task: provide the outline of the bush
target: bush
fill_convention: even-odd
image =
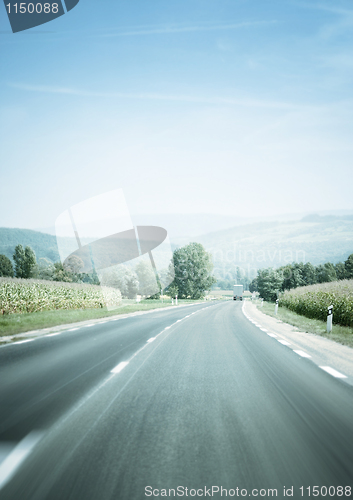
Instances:
[[[279,304],[299,314],[313,319],[326,320],[329,305],[333,305],[333,322],[345,326],[353,327],[353,280],[342,280],[340,281],[313,285],[304,287],[300,287],[284,293],[280,298]]]

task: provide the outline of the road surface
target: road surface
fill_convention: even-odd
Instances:
[[[149,498],[198,496],[218,498],[245,496],[311,498],[318,485],[321,498],[352,498],[353,474],[353,387],[320,369],[311,361],[276,341],[244,317],[241,302],[227,301],[176,308],[91,326],[0,348],[0,456],[3,460],[0,470],[0,500],[136,500]]]

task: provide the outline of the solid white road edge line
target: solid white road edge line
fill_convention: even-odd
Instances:
[[[34,341],[36,339],[29,339],[21,341],[14,343],[14,345],[16,345],[26,343]]]
[[[17,469],[30,453],[34,447],[39,441],[42,437],[43,433],[37,431],[33,431],[24,438],[24,439],[17,444],[17,445],[1,464],[0,467],[0,489],[8,482],[15,473]]]
[[[331,375],[337,378],[347,378],[347,376],[328,366],[320,366],[321,370],[322,369]]]
[[[305,352],[301,350],[292,350],[296,353],[302,357],[307,358],[311,358],[311,356]]]

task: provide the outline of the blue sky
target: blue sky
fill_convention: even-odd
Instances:
[[[353,7],[352,1],[314,2],[211,0],[96,1],[81,0],[72,11],[54,21],[28,31],[12,35],[4,6],[0,10],[1,75],[0,79],[1,169],[0,226],[37,228],[53,225],[57,216],[70,206],[111,189],[123,188],[131,213],[209,213],[245,216],[253,216],[324,210],[353,209],[352,185],[353,115]]]

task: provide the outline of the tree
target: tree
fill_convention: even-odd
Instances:
[[[249,286],[249,290],[251,293],[258,292],[258,278],[256,277],[250,282]]]
[[[353,277],[353,254],[351,254],[344,263],[346,271],[346,275],[347,279],[352,279]]]
[[[24,275],[23,277],[28,279],[29,278],[33,277],[33,275],[36,265],[36,258],[35,253],[31,247],[26,245],[25,250],[24,271]]]
[[[317,266],[316,271],[317,269],[317,274],[318,282],[321,283],[329,282],[338,280],[337,279],[337,277],[335,267],[332,263],[329,262],[322,265]]]
[[[139,291],[139,284],[137,276],[135,272],[130,268],[122,264],[113,266],[103,272],[100,280],[102,285],[111,287],[119,289],[121,293],[124,298],[134,299]]]
[[[207,253],[203,246],[199,243],[191,243],[183,247],[174,251],[173,258],[174,270],[175,274],[173,282],[168,287],[167,293],[172,296],[177,294],[179,298],[184,298],[199,299],[203,297],[206,290],[210,290],[216,280],[212,274],[213,266],[211,254]]]
[[[279,271],[282,271],[283,277],[282,290],[289,290],[305,284],[303,276],[304,272],[304,263],[298,263],[294,262],[291,264],[289,264],[279,269]]]
[[[345,264],[341,262],[339,262],[333,267],[335,267],[336,275],[337,275],[337,279],[340,280],[346,279],[347,274],[345,266]]]
[[[15,253],[14,251],[13,259],[15,263],[15,269],[16,277],[23,278],[27,279],[33,276],[36,268],[36,257],[34,252],[30,246],[26,246],[24,250],[23,246],[19,243],[15,248]]]
[[[257,279],[258,283],[258,291],[261,297],[267,301],[275,301],[278,297],[279,292],[282,286],[283,280],[282,274],[280,271],[270,268],[266,269],[258,270],[258,275]]]
[[[305,286],[317,283],[317,274],[315,266],[314,266],[309,262],[303,265],[303,278],[304,284]]]
[[[34,274],[37,279],[47,280],[51,281],[54,280],[54,276],[55,268],[52,262],[49,260],[45,258],[40,258],[37,263],[36,268],[34,272]]]
[[[70,255],[65,261],[65,262],[63,266],[65,270],[69,273],[74,274],[80,274],[83,268],[84,268],[84,264],[83,260],[79,257],[75,255]]]
[[[141,260],[135,267],[135,272],[138,278],[139,286],[138,293],[141,295],[150,297],[156,294],[160,294],[160,286],[157,282],[155,273],[150,262],[144,261]]]
[[[13,258],[15,265],[15,273],[17,278],[24,278],[25,276],[25,251],[22,245],[18,244],[15,248],[14,255],[13,253]]]
[[[14,272],[12,263],[10,259],[4,255],[0,254],[0,277],[12,277],[14,276]]]

